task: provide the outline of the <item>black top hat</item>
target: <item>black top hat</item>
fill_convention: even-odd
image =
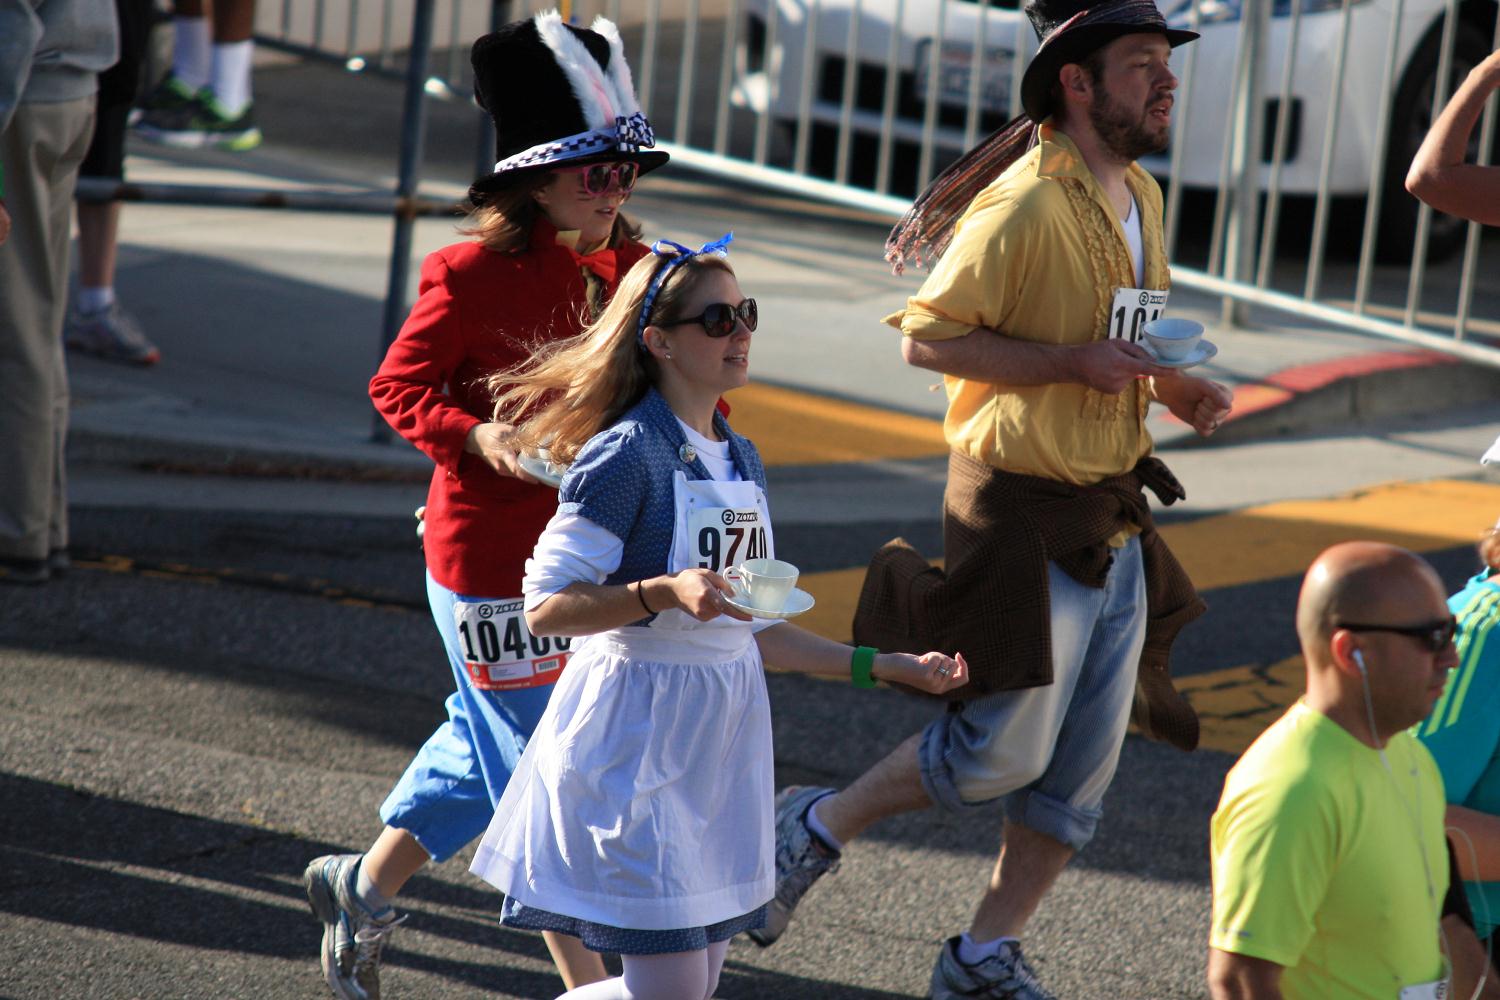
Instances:
[[[1086,0],[1027,0],[1024,8],[1042,45],[1026,68],[1022,81],[1021,104],[1028,117],[1039,123],[1052,114],[1052,87],[1063,64],[1077,62],[1117,38],[1128,34],[1157,33],[1165,36],[1170,46],[1175,47],[1199,37],[1196,32],[1170,28],[1152,0],[1100,0],[1091,4]]]
[[[654,150],[654,133],[639,106],[617,27],[601,16],[586,30],[566,24],[556,11],[547,11],[527,20],[514,22],[476,40],[472,48],[476,101],[492,116],[496,137],[496,164],[494,172],[476,180],[470,189],[470,200],[481,205],[487,194],[503,188],[520,177],[551,168],[626,159],[637,163],[642,174],[668,161],[668,153]]]

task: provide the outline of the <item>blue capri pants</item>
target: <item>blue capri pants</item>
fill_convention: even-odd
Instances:
[[[423,745],[381,807],[380,816],[385,825],[407,830],[436,862],[445,861],[486,830],[508,780],[546,706],[554,685],[502,691],[477,690],[470,682],[454,618],[454,603],[463,600],[499,600],[454,594],[427,574],[427,590],[434,621],[442,638],[455,679],[456,691],[445,700],[449,717]]]

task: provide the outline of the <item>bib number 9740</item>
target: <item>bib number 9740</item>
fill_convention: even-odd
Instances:
[[[718,573],[724,568],[734,566],[747,559],[769,557],[766,526],[761,522],[759,510],[754,508],[709,508],[695,511],[690,519],[699,567]]]
[[[455,625],[470,680],[475,688],[483,690],[503,690],[538,686],[553,683],[566,662],[570,643],[567,638],[531,635],[525,624],[523,600],[519,599],[497,601],[459,601],[454,606]]]

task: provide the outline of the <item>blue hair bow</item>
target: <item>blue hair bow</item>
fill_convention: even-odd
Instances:
[[[728,245],[734,240],[732,230],[719,239],[705,244],[696,251],[681,244],[665,239],[656,241],[651,247],[652,254],[669,258],[667,263],[658,270],[647,289],[638,321],[637,332],[637,344],[644,349],[644,330],[649,324],[651,312],[660,290],[673,269],[692,258],[707,255],[727,257]]]

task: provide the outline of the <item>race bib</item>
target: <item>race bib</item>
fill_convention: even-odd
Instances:
[[[455,601],[454,616],[460,645],[471,684],[478,690],[508,690],[541,686],[555,682],[567,661],[569,642],[567,638],[536,637],[530,634],[524,618],[522,598],[494,601]]]
[[[1410,986],[1402,988],[1399,993],[1399,1000],[1447,1000],[1450,992],[1448,980],[1444,979],[1437,981]]]
[[[1121,288],[1115,294],[1110,311],[1108,337],[1112,339],[1123,339],[1133,343],[1142,339],[1142,327],[1147,323],[1160,318],[1166,307],[1168,292],[1164,290]]]
[[[774,557],[768,546],[767,530],[758,508],[695,507],[688,512],[688,525],[697,567],[717,572],[735,566],[747,559]]]

